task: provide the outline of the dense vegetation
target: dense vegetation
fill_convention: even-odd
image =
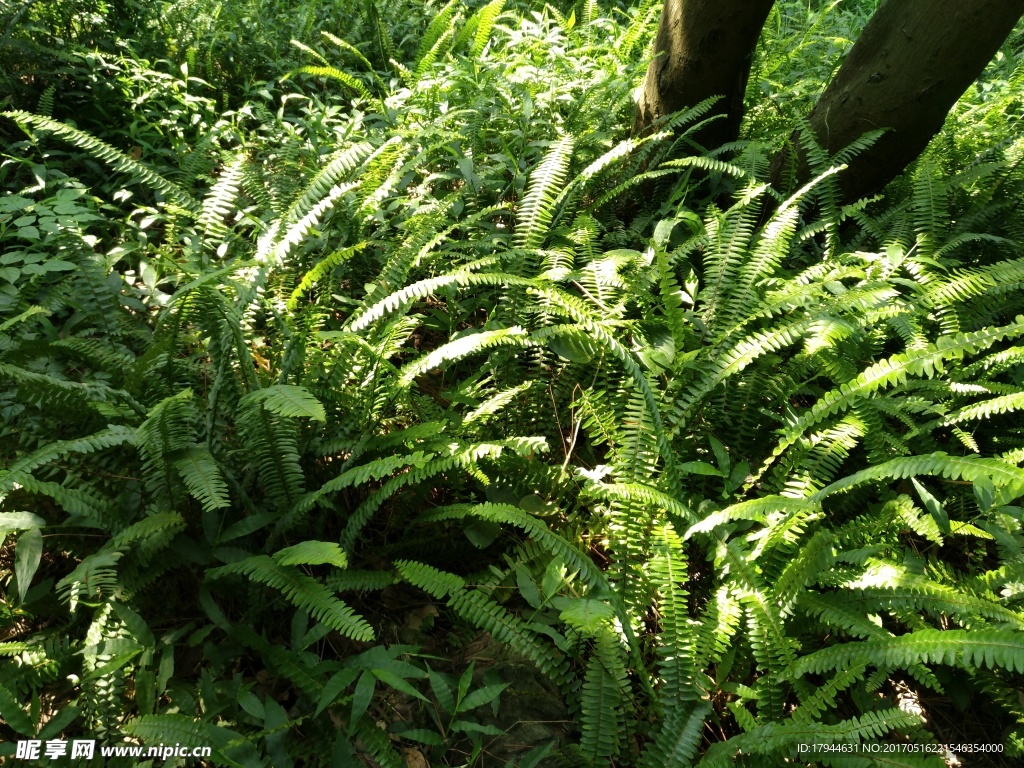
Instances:
[[[908,765],[1013,765],[1024,753],[1024,419],[1024,134],[1024,36],[1018,28],[918,163],[877,198],[842,207],[837,201],[840,169],[871,137],[833,158],[819,150],[802,117],[877,3],[777,2],[752,67],[742,142],[706,151],[690,139],[710,103],[676,115],[656,133],[630,138],[634,101],[662,4],[366,0],[54,0],[8,4],[0,18],[0,142],[0,695],[0,754],[14,756],[16,739],[95,738],[105,743],[212,745],[215,765],[547,766]],[[999,754],[949,755],[907,751],[871,758],[797,752],[810,743],[998,744]],[[816,178],[796,191],[765,184],[771,155],[796,131]],[[107,765],[161,764],[113,757]]]

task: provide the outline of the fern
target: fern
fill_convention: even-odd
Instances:
[[[311,616],[342,635],[364,642],[372,640],[374,636],[373,630],[367,622],[342,601],[332,595],[324,585],[282,561],[290,561],[288,555],[279,560],[264,556],[254,556],[238,562],[207,571],[207,579],[217,579],[230,574],[240,574],[282,592],[287,599],[299,608],[308,611]],[[297,553],[291,560],[303,556]]]
[[[194,207],[194,200],[190,195],[175,184],[165,179],[140,163],[101,140],[87,133],[71,127],[47,117],[20,111],[9,111],[2,114],[20,124],[43,130],[88,152],[118,171],[137,178],[147,186],[164,193],[176,203],[186,208]]]
[[[467,23],[467,27],[475,22],[475,28],[472,39],[470,54],[475,58],[481,57],[496,22],[503,10],[505,4],[504,0],[490,0],[492,1],[481,7]]]
[[[449,605],[456,614],[491,634],[498,640],[530,660],[543,673],[560,684],[567,679],[567,663],[560,653],[525,628],[520,621],[477,590],[467,589],[462,579],[449,573],[445,573],[424,564],[407,561],[397,561],[396,566],[403,579],[437,598],[447,597]]]
[[[250,393],[244,397],[240,404],[241,408],[252,408],[257,404],[267,411],[283,417],[294,418],[307,418],[323,422],[326,418],[323,405],[307,391],[302,387],[294,385],[277,384]]]
[[[185,449],[184,456],[174,463],[190,493],[199,500],[205,509],[211,510],[229,506],[227,487],[216,463],[208,449],[200,446],[192,446]]]
[[[220,176],[203,201],[197,220],[197,224],[203,232],[203,244],[220,256],[220,249],[226,240],[230,228],[224,222],[231,212],[239,191],[242,178],[245,172],[246,159],[244,155],[239,155],[227,162]]]
[[[891,638],[870,640],[833,646],[802,657],[791,666],[789,674],[796,676],[827,671],[858,663],[864,663],[887,667],[903,667],[920,662],[952,665],[966,667],[996,667],[1018,672],[1024,670],[1024,637],[1018,632],[1002,630],[938,630],[926,629]]]
[[[607,629],[596,636],[595,651],[587,667],[580,696],[582,709],[581,736],[581,750],[585,759],[594,764],[613,759],[621,751],[624,726],[623,708],[625,704],[624,697],[628,692],[626,688],[626,672],[614,634]]]
[[[872,712],[832,725],[817,724],[807,725],[800,723],[767,724],[715,746],[706,755],[697,765],[704,766],[727,765],[741,751],[751,754],[765,755],[789,747],[794,751],[797,744],[805,744],[812,740],[818,744],[858,743],[879,738],[890,731],[914,728],[920,724],[919,716],[893,708]]]
[[[219,724],[201,721],[195,721],[183,714],[161,714],[159,715],[144,715],[126,724],[125,729],[126,733],[148,743],[160,742],[164,739],[173,739],[174,743],[189,747],[213,747],[218,758],[229,765],[247,767],[259,763],[256,752],[251,742],[239,733]]]
[[[574,144],[573,136],[565,136],[552,146],[544,160],[533,172],[526,194],[522,201],[517,220],[514,243],[517,248],[529,249],[542,247],[553,219],[559,189],[565,184]]]
[[[71,454],[89,454],[134,441],[134,431],[124,427],[114,426],[83,438],[53,442],[15,461],[0,473],[0,493],[5,495],[17,484],[23,484],[29,473]]]
[[[304,74],[333,80],[339,82],[365,99],[371,99],[372,95],[363,83],[351,74],[328,65],[306,65],[297,68],[288,74]]]
[[[923,474],[933,474],[954,480],[962,478],[971,483],[985,478],[1001,486],[1005,485],[1015,489],[1024,487],[1024,471],[1003,461],[970,456],[958,457],[940,452],[926,456],[899,458],[861,471],[833,483],[810,497],[813,502],[866,482],[882,479],[894,479],[911,477]]]
[[[1021,719],[1014,684],[1024,662],[1021,394],[1020,140],[1006,130],[1022,77],[1011,45],[994,65],[981,96],[968,94],[915,171],[876,198],[840,206],[842,167],[878,137],[872,132],[831,157],[800,119],[794,140],[814,179],[791,195],[766,184],[773,152],[866,15],[861,4],[777,3],[753,62],[746,140],[703,152],[695,145],[716,100],[670,115],[651,134],[624,135],[661,4],[525,8],[504,3],[356,4],[339,29],[326,6],[179,1],[142,10],[134,49],[175,67],[102,51],[123,20],[111,5],[99,43],[85,15],[57,36],[60,9],[27,8],[35,40],[14,26],[7,51],[32,50],[11,71],[12,105],[36,104],[46,116],[6,113],[35,138],[11,145],[0,214],[0,531],[9,534],[0,579],[20,585],[14,621],[0,646],[0,717],[17,733],[49,741],[87,730],[104,739],[214,747],[213,761],[232,765],[437,764],[508,758],[506,688],[492,676],[520,678],[559,722],[557,740],[512,761],[665,766],[843,762],[799,745],[945,742],[942,690],[969,692],[969,706]],[[102,67],[107,85],[102,122],[82,94],[52,88],[50,69],[86,82]],[[125,191],[96,176],[96,160],[132,181]],[[45,527],[47,551],[32,574],[32,536]],[[163,170],[114,149],[130,140]],[[916,695],[923,717],[895,707],[904,691]],[[77,151],[43,154],[48,133]],[[476,669],[443,649],[494,661]],[[72,109],[80,131],[47,114]]]
[[[414,57],[416,64],[416,79],[420,78],[437,56],[442,45],[453,33],[454,18],[459,9],[458,0],[450,0],[432,18],[420,42],[418,50]]]

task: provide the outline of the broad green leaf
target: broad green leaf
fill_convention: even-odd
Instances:
[[[541,591],[545,598],[550,598],[560,590],[565,582],[567,573],[566,567],[560,561],[557,557],[551,560],[546,568],[541,581]]]
[[[720,440],[709,434],[708,438],[714,453],[720,470],[723,475],[727,475],[731,467],[731,460],[727,450]]]
[[[276,512],[266,512],[246,517],[229,526],[222,532],[218,538],[218,543],[223,543],[236,539],[254,532],[275,521],[280,518],[280,514]]]
[[[58,737],[61,732],[82,713],[80,709],[73,705],[66,705],[43,726],[38,733],[38,737],[43,740],[54,738]]]
[[[396,734],[401,738],[432,746],[442,746],[445,742],[441,735],[435,731],[427,729],[412,729],[401,731]]]
[[[551,741],[546,744],[535,747],[525,754],[519,757],[517,761],[517,768],[535,768],[548,754],[553,749],[555,742]]]
[[[136,612],[119,602],[114,601],[110,604],[112,610],[123,623],[136,641],[146,648],[153,648],[156,644],[156,640],[146,621]]]
[[[433,670],[428,667],[430,685],[438,704],[445,713],[454,714],[455,703],[450,686],[444,677],[442,673]]]
[[[973,488],[976,499],[982,512],[988,512],[993,505],[996,495],[996,490],[994,485],[990,479],[986,477],[980,477],[974,481]]]
[[[365,713],[369,705],[376,687],[377,678],[368,670],[362,673],[357,681],[352,701],[352,705],[349,723],[349,732],[354,732],[357,724]]]
[[[262,701],[255,695],[249,687],[244,687],[239,689],[237,696],[237,701],[244,711],[256,718],[262,721],[265,717],[265,708]]]
[[[589,598],[557,598],[553,601],[555,606],[561,608],[560,619],[571,626],[580,631],[592,635],[598,633],[615,615],[614,608],[606,602]]]
[[[118,654],[106,662],[99,666],[87,675],[82,678],[83,682],[100,679],[122,668],[142,652],[141,648]]]
[[[397,690],[408,695],[422,700],[426,702],[427,698],[403,678],[386,669],[374,668],[371,671],[380,681]]]
[[[557,505],[546,500],[538,494],[530,494],[519,499],[518,506],[525,511],[538,516],[549,516],[555,514],[558,510]]]
[[[40,517],[34,514],[27,512],[0,512],[0,532],[6,532],[22,530],[34,528],[41,528],[45,526],[45,521]]]
[[[941,531],[946,534],[950,534],[950,521],[947,513],[942,503],[923,486],[917,479],[912,477],[911,481],[923,503],[925,507],[935,521]]]
[[[505,732],[498,728],[492,725],[476,723],[476,722],[461,720],[456,720],[451,723],[450,728],[452,731],[464,733],[479,733],[484,735],[497,736],[502,736]]]
[[[589,362],[593,359],[593,352],[571,335],[561,335],[551,339],[548,346],[555,354],[564,359],[574,363],[585,364]]]
[[[711,476],[723,476],[724,473],[709,463],[701,461],[690,461],[678,465],[678,470],[683,474],[695,474]]]
[[[32,527],[19,535],[16,546],[15,555],[15,572],[17,579],[19,602],[23,602],[28,591],[29,587],[41,561],[42,547],[42,536],[40,528]]]
[[[456,708],[466,695],[472,682],[475,666],[475,662],[470,662],[470,664],[460,677],[458,683],[458,687],[456,699]]]
[[[26,712],[19,703],[10,689],[0,682],[0,718],[12,729],[19,734],[32,737],[36,731],[35,725]]]
[[[469,519],[464,524],[464,533],[471,543],[479,549],[484,549],[494,542],[500,535],[502,531],[501,525],[493,521]]]
[[[485,686],[472,691],[459,703],[457,712],[463,713],[489,703],[496,698],[508,687],[507,683]]]
[[[540,609],[544,603],[538,586],[535,580],[523,564],[519,564],[516,568],[517,585],[519,589],[520,593],[530,606],[536,609]]]

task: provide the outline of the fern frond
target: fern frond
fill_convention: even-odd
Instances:
[[[453,35],[453,22],[460,5],[460,0],[449,0],[449,2],[433,15],[429,24],[420,42],[418,50],[414,58],[416,65],[416,73],[415,78],[419,79],[425,71],[436,58],[443,41]]]
[[[326,421],[326,414],[323,406],[306,388],[296,385],[277,384],[257,390],[246,395],[240,403],[240,407],[244,409],[258,404],[268,411],[287,418],[307,418],[322,422]]]
[[[441,346],[422,357],[413,361],[402,368],[398,383],[403,387],[411,385],[414,379],[429,371],[440,367],[446,363],[454,362],[473,354],[503,346],[526,347],[530,345],[529,335],[522,327],[514,327],[489,331],[482,331],[464,336]]]
[[[220,245],[225,242],[229,229],[225,221],[231,213],[245,173],[247,159],[244,154],[238,154],[226,163],[217,180],[204,199],[196,222],[203,233],[203,246],[212,252],[217,252]]]
[[[351,591],[365,592],[382,590],[396,583],[398,579],[392,571],[359,571],[347,570],[342,572],[334,572],[326,577],[325,584],[331,589],[338,592]]]
[[[606,500],[638,501],[647,506],[663,509],[682,523],[690,522],[695,519],[695,513],[686,504],[667,494],[651,486],[640,483],[625,483],[613,484],[591,483],[584,490],[584,496],[598,498]]]
[[[963,359],[966,354],[975,355],[1000,341],[1024,334],[1024,316],[1010,325],[949,337],[944,337],[922,349],[894,355],[867,368],[852,381],[826,393],[803,415],[795,420],[775,449],[772,457],[777,457],[791,445],[809,428],[828,416],[844,411],[860,398],[868,397],[879,391],[906,382],[910,376],[932,377],[936,372],[941,372],[946,362]]]
[[[360,80],[354,76],[335,67],[327,65],[304,65],[297,68],[288,73],[287,77],[297,74],[303,74],[330,79],[343,84],[367,100],[372,99],[372,94]]]
[[[102,551],[88,556],[81,561],[72,572],[58,582],[56,588],[58,596],[61,600],[69,603],[70,608],[73,613],[78,603],[85,600],[94,601],[112,593],[121,586],[116,569],[117,562],[124,554],[120,552],[106,552]]]
[[[529,631],[523,623],[495,602],[478,590],[467,589],[464,580],[459,577],[417,562],[399,560],[395,565],[404,580],[437,598],[447,597],[449,606],[457,615],[490,633],[495,639],[508,645],[512,649],[532,661],[540,671],[560,685],[567,681],[567,663],[561,653]]]
[[[139,179],[148,186],[165,194],[181,206],[191,209],[196,205],[194,199],[180,187],[157,174],[139,162],[92,135],[49,118],[21,111],[8,111],[1,114],[24,126],[30,126],[46,131],[71,144],[90,153],[94,157],[109,165],[116,170]]]
[[[273,558],[260,555],[247,558],[241,561],[207,571],[206,579],[214,580],[230,574],[240,574],[278,590],[297,607],[308,612],[311,616],[325,625],[345,636],[361,642],[368,642],[374,639],[373,628],[319,581],[302,573],[298,569],[278,562]]]
[[[124,550],[133,545],[143,542],[157,540],[163,543],[169,542],[172,537],[186,527],[185,522],[181,515],[176,512],[165,512],[150,515],[117,532],[110,540],[107,547],[112,550]]]
[[[684,538],[688,539],[699,533],[709,533],[718,527],[735,521],[746,520],[765,523],[769,514],[777,513],[794,513],[810,511],[817,507],[804,499],[781,496],[769,496],[737,503],[718,511],[711,513],[701,521],[691,526],[686,532]]]
[[[350,552],[363,528],[381,505],[400,490],[454,469],[472,470],[479,460],[486,457],[496,459],[506,450],[511,450],[520,455],[525,455],[548,450],[547,442],[542,438],[512,438],[508,440],[476,443],[465,446],[457,445],[449,447],[450,453],[439,456],[411,470],[391,478],[352,513],[341,536],[341,543]]]
[[[904,668],[916,663],[943,664],[971,669],[977,667],[1000,668],[1015,672],[1024,672],[1024,633],[1006,630],[946,630],[924,629],[896,637],[873,639],[831,646],[802,657],[790,666],[788,674],[793,677],[809,674],[819,674],[827,671],[863,663],[885,668]]]
[[[328,255],[303,276],[298,285],[293,291],[286,305],[288,311],[295,311],[300,297],[315,284],[337,267],[357,254],[370,244],[364,241],[355,245],[337,250]]]
[[[319,224],[321,220],[334,205],[347,194],[357,188],[358,182],[335,185],[300,218],[288,224],[282,235],[276,227],[270,229],[259,241],[256,256],[258,262],[276,266],[286,259],[293,248],[305,238]]]
[[[514,235],[514,243],[517,248],[529,249],[542,247],[549,234],[559,192],[565,183],[574,146],[573,136],[565,136],[554,143],[539,166],[532,172],[525,197],[524,197],[517,215],[517,223]]]
[[[705,694],[699,678],[702,673],[695,660],[697,633],[689,615],[688,596],[685,584],[691,580],[680,538],[670,524],[657,527],[654,554],[649,567],[653,583],[657,592],[657,607],[662,621],[658,652],[660,657],[658,668],[661,680],[658,692],[668,719],[675,720],[674,715],[681,709],[686,709],[691,702],[703,699]],[[673,751],[681,749],[684,742],[677,739]]]
[[[701,741],[706,722],[713,712],[710,702],[701,700],[679,708],[665,718],[641,758],[640,764],[641,768],[688,768],[692,765]]]
[[[810,497],[811,501],[817,502],[836,493],[843,492],[864,483],[882,480],[910,478],[919,475],[935,475],[954,480],[962,479],[971,482],[986,478],[1000,487],[1005,486],[1024,490],[1024,470],[998,459],[990,459],[974,456],[950,456],[940,451],[926,456],[902,457],[867,468],[833,483]]]
[[[548,551],[555,555],[572,570],[578,573],[583,582],[590,586],[607,588],[607,582],[603,574],[586,555],[556,533],[549,530],[547,525],[541,520],[512,505],[486,502],[481,504],[464,504],[452,505],[431,510],[419,518],[424,521],[460,519],[470,516],[501,523],[513,525],[523,530]]]
[[[467,26],[475,20],[475,29],[470,53],[473,58],[479,59],[482,55],[498,17],[504,8],[505,0],[493,0],[480,8],[467,23]]]
[[[206,446],[191,446],[185,450],[185,456],[173,462],[190,493],[202,504],[205,510],[210,511],[229,506],[227,487],[216,462]]]
[[[580,742],[581,751],[589,764],[597,765],[612,762],[621,750],[624,736],[624,696],[627,692],[627,675],[621,649],[612,631],[607,627],[596,639],[594,654],[588,662],[580,695],[581,710],[580,719],[582,732]]]
[[[245,768],[259,762],[258,754],[253,744],[244,735],[218,724],[196,720],[184,714],[154,714],[140,716],[122,726],[125,733],[138,739],[144,744],[173,743],[195,748],[199,747],[212,746],[217,759],[237,768]]]
[[[792,722],[764,724],[747,733],[741,734],[714,746],[696,766],[705,767],[730,765],[740,752],[755,755],[768,755],[783,750],[783,754],[794,752],[797,744],[817,743],[822,744],[854,744],[877,739],[892,731],[905,731],[919,727],[922,721],[919,715],[902,711],[896,708],[866,712],[861,716],[833,724]]]
[[[293,565],[309,565],[330,564],[342,569],[347,568],[347,558],[344,552],[337,543],[331,542],[307,540],[298,544],[279,550],[272,555],[273,559],[280,565],[284,566]]]
[[[1024,409],[1024,393],[1016,392],[969,405],[952,412],[945,417],[944,421],[949,424],[957,424],[965,422],[986,419]]]
[[[831,531],[818,529],[790,560],[776,581],[774,587],[775,597],[783,616],[792,612],[794,604],[798,597],[816,578],[821,573],[829,569],[835,561],[836,553],[834,545],[835,538]]]
[[[0,473],[0,499],[10,491],[15,484],[23,484],[23,478],[30,473],[39,468],[72,454],[89,454],[135,441],[135,430],[120,426],[113,426],[85,437],[54,442],[16,460]]]
[[[373,66],[369,60],[354,46],[345,40],[325,30],[321,30],[320,34],[331,43],[353,55],[364,65],[369,72],[373,72]]]

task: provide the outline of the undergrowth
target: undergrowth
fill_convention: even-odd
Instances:
[[[16,739],[81,738],[212,747],[220,765],[710,765],[808,763],[800,744],[948,744],[948,711],[985,711],[998,762],[1024,752],[1021,497],[1024,493],[1024,327],[1019,49],[1013,39],[916,167],[879,199],[836,207],[841,158],[828,158],[805,136],[815,180],[787,195],[764,184],[771,147],[791,132],[801,104],[874,5],[779,3],[755,65],[744,144],[692,155],[687,137],[712,105],[700,104],[641,139],[625,135],[660,5],[560,7],[510,3],[299,5],[252,0],[242,3],[61,3],[27,10],[32,25],[5,32],[3,55],[28,46],[53,67],[11,71],[0,206],[0,396],[1,754],[13,755]],[[503,718],[528,667],[565,720],[523,745]],[[885,765],[946,765],[925,748],[886,753]],[[105,59],[95,36],[116,17],[120,54]],[[875,765],[875,758],[820,751],[813,764]],[[102,108],[85,85],[102,75],[115,97]],[[51,40],[68,33],[79,44],[59,51]]]

